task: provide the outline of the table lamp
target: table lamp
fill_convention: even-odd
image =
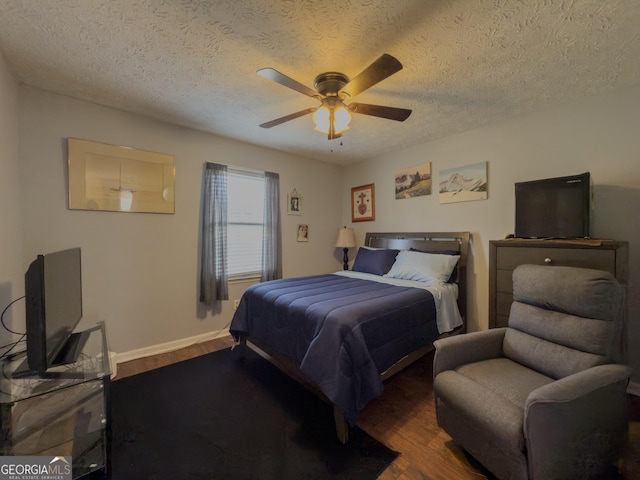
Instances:
[[[348,271],[348,249],[356,246],[356,242],[353,228],[347,228],[346,226],[338,230],[338,235],[336,243],[336,248],[343,248],[344,255],[343,260],[343,269]]]

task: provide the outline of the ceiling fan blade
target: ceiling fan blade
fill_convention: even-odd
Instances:
[[[315,112],[318,108],[307,108],[307,109],[281,117],[265,123],[259,125],[260,127],[265,128],[270,128],[305,115]]]
[[[264,68],[258,70],[256,73],[262,77],[297,91],[308,96],[318,98],[323,98],[317,91],[306,86],[272,68]]]
[[[354,113],[367,115],[399,121],[403,121],[407,119],[413,111],[409,109],[374,105],[351,102],[348,107],[349,110]]]
[[[340,90],[340,94],[347,94],[352,98],[358,94],[390,76],[403,68],[402,64],[394,57],[388,54],[383,54],[363,71]]]

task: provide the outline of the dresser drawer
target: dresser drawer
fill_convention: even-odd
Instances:
[[[496,295],[496,314],[508,317],[510,313],[511,306],[513,302],[513,293],[497,292]]]
[[[508,327],[508,321],[509,317],[508,316],[500,315],[496,315],[495,322],[491,327],[491,328],[495,328]]]
[[[547,265],[560,265],[595,269],[607,271],[616,276],[616,252],[612,250],[582,249],[570,248],[530,248],[508,247],[499,247],[496,252],[496,268],[499,270],[507,270],[512,271],[519,265],[526,264]]]
[[[497,292],[503,292],[511,294],[513,290],[513,283],[512,278],[513,274],[513,270],[509,269],[510,270],[496,270],[495,274],[496,276],[496,283],[495,287]]]

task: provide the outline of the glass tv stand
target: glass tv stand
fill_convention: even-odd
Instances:
[[[109,404],[110,374],[109,353],[104,323],[100,322],[94,327],[82,332],[83,341],[75,362],[57,366],[40,375],[35,372],[15,374],[16,370],[21,368],[25,359],[24,353],[0,361],[0,423],[2,435],[0,439],[0,455],[39,456],[64,456],[72,458],[72,475],[74,479],[104,479],[110,477],[110,429]]]

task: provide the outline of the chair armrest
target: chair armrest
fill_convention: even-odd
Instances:
[[[628,410],[626,388],[633,369],[624,365],[611,364],[594,367],[543,386],[531,392],[525,405],[524,432],[528,453],[530,478],[593,478],[615,462],[627,438],[628,422]]]
[[[588,394],[600,388],[623,381],[627,382],[632,372],[631,367],[625,365],[615,364],[608,364],[594,367],[585,370],[563,378],[551,383],[538,388],[531,392],[527,400],[525,408],[527,410],[533,405],[537,403],[564,402],[568,402]]]
[[[506,328],[492,329],[453,336],[440,339],[435,341],[434,345],[436,349],[434,360],[434,369],[433,373],[434,379],[437,374],[443,371],[454,369],[460,365],[475,362],[492,358],[498,358],[502,356],[502,346]]]

